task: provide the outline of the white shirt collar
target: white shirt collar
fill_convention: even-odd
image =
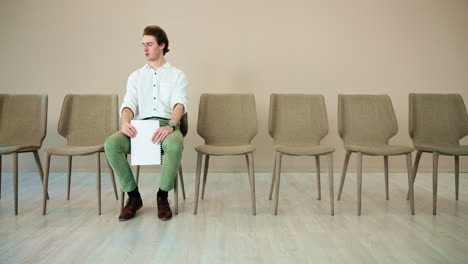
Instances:
[[[154,71],[152,72],[160,73],[161,70],[162,72],[162,70],[170,68],[170,63],[166,61],[167,62],[156,70],[154,70],[147,62],[144,67],[146,69],[148,69]]]

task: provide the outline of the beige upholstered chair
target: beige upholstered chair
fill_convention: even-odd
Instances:
[[[389,200],[388,181],[388,156],[402,155],[406,155],[407,168],[408,172],[408,181],[410,193],[410,203],[411,213],[414,214],[413,178],[412,169],[412,161],[411,154],[413,148],[406,146],[394,145],[390,145],[389,141],[398,131],[397,121],[389,95],[340,95],[338,97],[338,126],[339,134],[343,141],[346,153],[337,201],[340,200],[346,174],[347,167],[351,153],[358,153],[357,166],[357,185],[358,207],[358,215],[362,214],[361,213],[362,173],[362,159],[363,155],[379,156],[384,156],[384,171],[385,179],[386,199]]]
[[[255,183],[253,154],[255,147],[250,143],[257,133],[257,119],[254,94],[202,94],[200,98],[197,128],[198,134],[205,140],[205,144],[194,148],[198,152],[197,159],[195,193],[195,203],[194,214],[197,213],[201,169],[203,156],[205,156],[202,197],[203,200],[207,178],[209,159],[210,156],[238,155],[245,155],[248,169],[249,179],[251,192],[252,210],[254,215],[256,214],[255,195]]]
[[[275,182],[275,203],[274,214],[276,215],[278,210],[279,190],[281,170],[281,161],[282,155],[303,156],[315,156],[317,174],[318,200],[321,200],[320,169],[320,156],[328,156],[330,205],[331,215],[334,215],[333,172],[333,163],[332,159],[335,148],[320,145],[320,141],[328,134],[328,122],[324,98],[320,95],[290,94],[271,94],[270,99],[269,126],[269,133],[274,141],[274,148],[276,152],[275,162],[270,189],[269,199],[272,199],[273,186]]]
[[[43,172],[38,152],[46,135],[47,123],[47,117],[48,95],[22,95],[0,94],[0,197],[1,195],[1,164],[3,155],[12,154],[13,160],[14,203],[14,208],[15,214],[18,214],[18,153],[32,152],[35,159],[41,181],[43,180]]]
[[[86,95],[68,94],[64,99],[58,126],[58,133],[67,139],[67,145],[52,146],[45,148],[46,160],[46,165],[43,196],[43,213],[45,216],[46,210],[46,194],[48,186],[48,181],[51,155],[68,156],[68,172],[67,199],[69,199],[70,191],[72,156],[79,156],[95,154],[97,163],[96,175],[97,185],[98,213],[101,214],[101,180],[100,155],[104,150],[104,143],[107,137],[114,133],[118,130],[118,99],[117,95],[106,95],[90,94]],[[116,199],[118,199],[113,170],[109,165],[110,174]]]
[[[465,105],[462,97],[457,94],[409,94],[409,134],[413,141],[414,146],[417,151],[414,167],[414,172],[415,178],[417,172],[421,156],[423,152],[433,153],[433,214],[436,215],[437,205],[437,191],[438,163],[439,155],[454,156],[455,170],[455,197],[458,201],[459,187],[459,156],[468,156],[468,145],[460,145],[459,141],[468,134],[468,117]]]
[[[186,114],[185,113],[180,121],[180,129],[183,136],[184,137],[187,135],[188,131],[188,115]],[[178,179],[176,176],[175,181],[174,190],[175,206],[174,210],[175,214],[178,214]],[[180,179],[181,183],[183,199],[185,200],[186,198],[184,186],[183,175],[182,165],[180,165],[178,175]],[[123,209],[124,205],[125,196],[125,192],[121,192],[121,210]],[[139,164],[136,169],[136,183],[138,184],[139,180],[140,166]],[[164,154],[163,150],[161,154]]]

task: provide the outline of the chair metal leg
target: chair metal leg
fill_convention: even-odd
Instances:
[[[71,199],[70,198],[70,194],[71,178],[72,161],[72,156],[68,156],[67,174],[67,200]]]
[[[98,208],[98,215],[101,215],[101,176],[100,159],[100,152],[98,152],[96,153],[97,161],[96,177],[97,183],[97,190]]]
[[[2,155],[0,155],[0,200],[1,198],[1,190],[2,176]]]
[[[419,165],[420,160],[423,152],[418,150],[416,155],[415,162],[413,168],[413,187],[414,185],[415,180]],[[408,201],[409,199],[409,192],[408,190],[407,199]]]
[[[363,155],[362,153],[358,153],[357,164],[357,190],[358,208],[358,216],[362,215],[361,214],[361,205],[362,187],[362,161]]]
[[[33,153],[37,167],[38,169],[41,182],[43,184],[44,173],[43,170],[40,159],[39,155],[37,151],[33,151]],[[49,195],[47,193],[47,199],[49,199]]]
[[[253,215],[256,215],[256,208],[255,189],[255,183],[254,166],[253,153],[249,153],[245,155],[248,169],[249,180],[251,192],[252,208]]]
[[[320,172],[320,160],[319,156],[315,156],[316,164],[316,170],[317,182],[318,196],[317,200],[321,200],[321,189]]]
[[[275,171],[277,162],[276,155],[275,156],[273,169],[271,183],[270,185],[269,200],[273,199],[272,198],[273,189],[275,181],[276,176]]]
[[[125,192],[122,191],[121,194],[121,212],[123,210],[125,197]]]
[[[435,152],[433,154],[433,215],[436,215],[437,205],[437,193],[438,175],[438,161],[439,153]]]
[[[182,165],[180,165],[179,170],[179,175],[180,183],[182,191],[183,199],[185,200],[186,198],[184,184],[183,176],[183,172]]]
[[[419,165],[420,160],[423,152],[421,151],[417,151],[415,162],[413,169],[414,169],[414,173],[413,173],[414,175],[413,180],[415,180],[416,175]]]
[[[384,170],[385,184],[386,200],[389,200],[389,187],[388,164],[388,156],[384,156]]]
[[[347,150],[344,162],[342,174],[340,182],[339,192],[338,195],[337,200],[338,202],[341,198],[341,196],[345,179],[346,175],[346,173],[350,157],[352,152]]]
[[[205,187],[206,187],[207,177],[209,165],[209,155],[205,155],[204,170],[203,175],[203,179],[202,190],[201,199],[204,199]]]
[[[195,200],[194,215],[196,215],[197,214],[198,204],[199,191],[200,183],[200,177],[202,161],[203,154],[199,152],[198,151],[197,156],[196,173],[195,192]]]
[[[459,156],[454,156],[455,164],[455,199],[458,200],[459,200]]]
[[[19,214],[18,213],[18,154],[19,153],[15,152],[13,154],[12,152],[13,166],[13,174],[14,192],[14,207],[15,215]]]
[[[174,196],[175,204],[174,209],[175,209],[174,211],[176,216],[178,213],[178,176],[177,174],[175,178],[174,189]]]
[[[329,159],[328,163],[329,167],[329,186],[330,200],[330,204],[331,216],[334,216],[334,184],[333,165],[333,153],[332,153],[330,154],[329,155]]]
[[[275,173],[275,200],[274,215],[277,215],[278,210],[279,192],[280,183],[281,171],[281,163],[282,155],[279,151],[278,153],[277,151],[275,159],[276,160]]]
[[[413,154],[409,153],[407,155],[406,153],[406,158],[408,174],[408,181],[409,187],[408,185],[409,190],[410,202],[410,206],[411,214],[413,215],[415,214],[414,199],[414,189],[413,185],[414,185],[413,181],[414,173],[411,166],[412,166],[412,155]]]
[[[106,156],[106,161],[108,166],[111,179],[113,186],[113,188],[116,200],[118,200],[118,194],[116,185],[115,176],[114,172],[110,164],[107,159],[107,158]]]
[[[47,214],[46,213],[47,202],[48,184],[49,175],[50,165],[51,154],[47,152],[45,153],[46,157],[45,166],[45,171],[43,187],[43,215]]]

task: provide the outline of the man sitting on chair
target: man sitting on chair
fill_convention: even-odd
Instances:
[[[140,120],[146,119],[159,120],[160,126],[154,133],[151,140],[155,144],[161,144],[164,155],[161,171],[160,186],[157,195],[158,217],[162,220],[169,220],[173,216],[167,199],[169,191],[173,189],[183,151],[183,137],[179,127],[179,122],[187,110],[187,95],[186,91],[187,83],[186,75],[178,69],[166,62],[164,56],[168,51],[169,41],[163,29],[157,26],[147,26],[143,32],[142,45],[147,62],[143,67],[135,71],[128,77],[127,90],[120,109],[121,121],[121,130],[108,138],[105,143],[105,152],[111,166],[118,177],[122,191],[127,192],[129,197],[119,217],[119,221],[125,221],[134,217],[136,213],[143,205],[141,197],[130,166],[126,158],[126,154],[130,153],[130,138],[134,138],[138,132],[130,123],[131,119]]]

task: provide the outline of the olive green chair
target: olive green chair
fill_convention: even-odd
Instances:
[[[468,156],[468,145],[460,145],[459,140],[468,135],[468,117],[466,108],[462,97],[458,94],[415,94],[413,93],[409,95],[409,134],[413,141],[414,147],[417,151],[414,167],[414,176],[416,176],[421,156],[423,152],[432,153],[433,157],[433,214],[436,215],[437,207],[438,160],[440,155],[449,156],[453,156],[455,165],[455,199],[458,200],[459,194],[459,156]]]
[[[82,156],[95,154],[96,158],[96,176],[97,188],[98,214],[101,214],[101,169],[100,156],[104,151],[104,143],[107,137],[118,131],[118,95],[90,94],[83,95],[73,94],[67,94],[64,99],[61,113],[58,125],[58,130],[59,134],[67,139],[67,144],[63,145],[46,147],[44,150],[46,155],[46,164],[43,195],[43,214],[46,214],[47,201],[46,196],[48,185],[51,155],[68,156],[68,161],[67,200],[70,196],[71,171],[72,163],[72,156]],[[108,162],[108,165],[116,199],[118,199],[118,196],[113,171]]]
[[[328,122],[324,98],[322,95],[296,94],[271,94],[270,99],[269,122],[268,127],[270,136],[274,139],[274,148],[276,152],[274,167],[270,189],[269,199],[272,199],[273,185],[275,185],[275,202],[274,213],[276,216],[278,209],[279,192],[281,169],[281,163],[282,155],[301,156],[315,156],[316,167],[318,194],[318,200],[321,199],[320,168],[320,156],[328,156],[329,182],[330,206],[331,215],[334,215],[333,161],[333,156],[334,148],[320,145],[320,141],[328,134]]]
[[[0,94],[0,198],[1,196],[1,186],[2,156],[11,154],[13,161],[14,205],[14,211],[16,216],[18,213],[18,153],[32,152],[38,169],[41,182],[43,181],[43,171],[38,151],[41,147],[46,134],[47,124],[47,119],[48,95],[24,95]]]
[[[195,189],[195,203],[194,214],[197,213],[200,182],[200,178],[203,156],[205,156],[202,197],[203,200],[207,178],[210,156],[241,155],[245,156],[248,169],[249,180],[251,193],[252,211],[254,215],[256,214],[255,193],[255,182],[253,152],[255,151],[255,147],[251,144],[251,140],[257,135],[257,117],[256,112],[255,99],[253,94],[202,94],[200,98],[197,128],[197,132],[204,140],[206,143],[195,148],[197,152],[196,178]]]
[[[187,112],[186,115],[185,113],[180,121],[180,130],[184,138],[187,135],[188,131],[188,117]],[[175,180],[174,191],[175,204],[174,211],[177,216],[178,212],[178,179],[176,176]],[[184,184],[183,176],[183,172],[182,165],[180,165],[178,173],[178,176],[180,180],[182,189],[182,194],[184,201],[186,198]],[[140,165],[136,165],[136,182],[138,186],[140,170]],[[123,209],[124,205],[125,196],[125,192],[121,192],[121,210]],[[165,154],[164,153],[161,148],[161,150],[163,155]]]
[[[384,170],[386,199],[389,200],[388,179],[388,156],[405,155],[407,165],[411,215],[414,214],[413,178],[412,167],[412,159],[411,155],[413,148],[408,146],[394,145],[389,144],[389,140],[398,132],[398,125],[390,97],[387,95],[344,95],[340,94],[338,97],[338,126],[339,134],[343,141],[346,153],[337,201],[340,200],[342,192],[349,160],[352,153],[357,153],[357,183],[358,215],[361,215],[362,173],[362,163],[363,155],[378,156],[384,156]]]

